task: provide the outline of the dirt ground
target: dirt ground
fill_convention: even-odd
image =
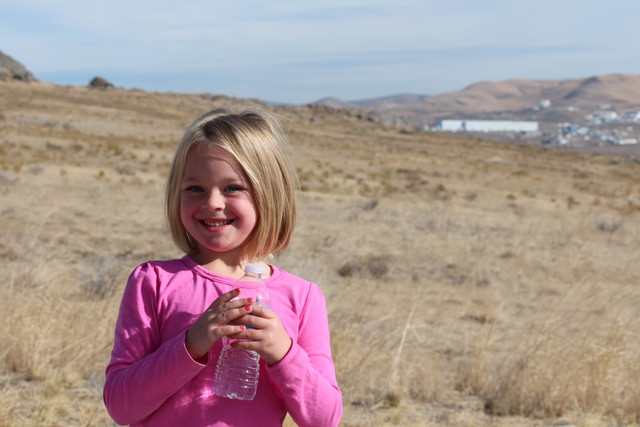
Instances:
[[[386,127],[345,111],[308,106],[275,108],[290,136],[293,160],[300,178],[298,226],[290,249],[270,261],[319,284],[327,297],[335,363],[344,398],[343,426],[395,425],[516,426],[578,425],[583,426],[635,425],[640,419],[640,369],[637,365],[639,323],[640,164],[635,158],[560,151]],[[0,292],[2,318],[0,360],[0,425],[112,425],[101,401],[103,374],[108,359],[119,300],[128,273],[140,262],[181,255],[171,244],[163,220],[163,186],[173,152],[186,126],[210,108],[252,102],[208,94],[176,94],[0,82],[0,268],[6,280]]]

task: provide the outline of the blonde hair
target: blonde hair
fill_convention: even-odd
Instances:
[[[201,144],[214,145],[222,148],[231,154],[241,166],[250,183],[258,218],[256,225],[245,242],[243,256],[246,262],[260,260],[270,254],[275,254],[288,246],[295,224],[296,211],[295,194],[297,179],[288,156],[289,145],[284,132],[276,118],[269,112],[254,107],[235,112],[222,109],[217,109],[204,114],[189,126],[177,148],[166,186],[166,218],[173,241],[177,246],[188,254],[198,253],[199,245],[187,231],[182,222],[180,213],[181,193],[181,182],[184,176],[187,156],[193,147]]]

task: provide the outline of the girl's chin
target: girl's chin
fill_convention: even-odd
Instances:
[[[198,253],[199,256],[217,259],[224,257],[240,255],[242,252],[242,247],[232,247],[208,246],[204,247],[200,244],[200,249]]]

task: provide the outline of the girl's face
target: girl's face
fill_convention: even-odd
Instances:
[[[213,145],[199,144],[192,148],[187,156],[184,175],[181,185],[180,211],[182,223],[191,236],[198,242],[199,250],[196,261],[202,264],[221,258],[238,263],[242,254],[243,245],[256,225],[258,216],[250,186],[240,166],[233,156],[221,148]]]

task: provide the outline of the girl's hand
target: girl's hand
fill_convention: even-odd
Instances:
[[[253,302],[253,298],[231,300],[240,294],[240,289],[235,289],[218,297],[187,330],[185,341],[185,345],[188,351],[194,360],[200,359],[206,355],[211,347],[216,341],[224,336],[229,336],[240,332],[245,329],[244,325],[238,324],[229,325],[231,322],[247,314],[245,307],[250,307]]]
[[[249,305],[244,307],[245,316],[232,322],[253,327],[254,329],[247,328],[229,337],[231,339],[249,340],[247,341],[238,341],[232,344],[232,348],[240,350],[252,350],[257,352],[269,365],[273,365],[280,361],[289,351],[293,342],[286,332],[279,318],[272,310],[258,305],[254,306]]]

